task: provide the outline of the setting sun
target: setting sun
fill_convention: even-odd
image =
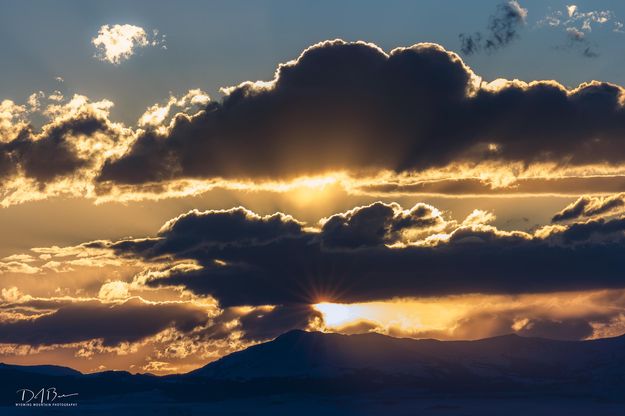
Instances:
[[[80,414],[147,414],[165,406],[167,414],[420,414],[570,414],[559,406],[561,397],[583,396],[572,408],[586,414],[625,414],[625,273],[625,0],[580,0],[570,4],[548,0],[391,0],[241,1],[137,0],[86,2],[78,0],[27,0],[0,2],[0,351],[0,390],[4,396],[20,392],[14,405],[81,405]],[[528,402],[551,400],[548,412],[535,412]],[[528,401],[501,412],[500,402]],[[490,409],[471,402],[497,397]]]
[[[315,308],[322,313],[324,318],[324,322],[329,326],[337,326],[348,323],[353,320],[358,319],[355,315],[352,310],[353,306],[340,304],[330,303],[319,303],[314,305]]]

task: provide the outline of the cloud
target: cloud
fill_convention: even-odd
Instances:
[[[99,291],[98,297],[105,301],[111,301],[121,299],[127,299],[130,295],[129,289],[129,285],[125,282],[121,281],[114,281],[103,284]]]
[[[582,55],[588,58],[594,58],[600,55],[592,49],[589,42],[586,37],[586,33],[574,27],[566,27],[566,32],[569,42],[569,47],[577,47],[581,48]]]
[[[244,339],[252,341],[260,341],[272,339],[292,329],[310,329],[311,322],[322,320],[321,314],[310,305],[302,304],[294,304],[292,305],[281,305],[268,309],[266,308],[256,308],[239,318],[241,328],[244,332]]]
[[[29,200],[41,199],[54,195],[86,195],[93,192],[93,179],[104,160],[114,154],[123,152],[132,133],[121,124],[110,121],[109,116],[113,103],[107,100],[91,101],[88,97],[77,94],[67,98],[56,92],[49,95],[39,92],[30,96],[27,106],[18,106],[19,111],[15,110],[15,105],[10,106],[14,110],[5,112],[15,119],[2,131],[2,112],[0,112],[0,190],[2,196],[0,203],[4,206]],[[45,121],[38,129],[28,117],[40,118]]]
[[[138,120],[138,127],[149,127],[153,128],[165,125],[169,118],[171,112],[177,110],[178,112],[193,113],[208,105],[210,98],[207,93],[199,89],[191,89],[186,94],[179,98],[172,95],[164,105],[155,104],[147,109]]]
[[[227,180],[255,180],[284,179],[333,171],[368,172],[382,169],[398,173],[409,173],[448,168],[456,164],[520,163],[526,167],[542,163],[553,163],[552,169],[593,164],[617,165],[623,161],[625,150],[618,139],[625,129],[622,87],[607,83],[591,82],[570,90],[553,81],[531,82],[498,80],[491,83],[479,83],[479,79],[457,56],[436,45],[424,44],[395,49],[388,55],[372,44],[348,43],[336,40],[309,47],[297,60],[280,66],[273,81],[241,84],[228,90],[222,102],[210,102],[203,111],[193,116],[178,115],[165,131],[145,130],[123,157],[107,159],[98,178],[101,183],[136,185],[187,178],[219,178]]]
[[[390,244],[403,241],[403,232],[435,228],[446,224],[441,214],[436,208],[426,204],[418,204],[409,210],[403,210],[399,204],[393,203],[389,204],[377,202],[368,206],[355,208],[345,213],[337,214],[322,220],[321,238],[324,245],[328,247],[341,247],[354,248],[362,246],[372,246]]]
[[[164,38],[155,30],[150,34],[142,28],[138,26],[128,24],[116,25],[105,25],[101,26],[96,37],[92,38],[92,44],[96,47],[97,51],[96,57],[101,60],[117,65],[133,56],[137,48],[144,48],[150,46],[164,46]]]
[[[471,314],[458,320],[451,336],[445,331],[432,331],[422,334],[439,339],[478,339],[515,333],[522,336],[564,340],[579,340],[591,337],[594,331],[590,319],[570,317],[571,318],[558,319],[537,317],[527,318],[518,318],[524,314],[521,314],[513,309],[508,311],[505,310],[497,313],[485,312]],[[403,331],[394,329],[394,335],[400,336]],[[618,314],[607,314],[606,318],[602,317],[602,320]],[[530,312],[524,316],[531,316]]]
[[[405,298],[367,303],[332,305],[327,309],[327,305],[322,305],[321,310],[330,310],[330,315],[323,323],[325,332],[356,333],[376,332],[398,337],[431,338],[443,340],[478,339],[515,333],[524,336],[532,336],[556,339],[573,340],[622,335],[625,315],[625,293],[622,289],[575,292],[560,292],[544,294],[489,295],[469,294],[430,298]],[[334,308],[341,308],[343,320],[335,321],[331,313]]]
[[[87,145],[92,141],[101,141],[103,145],[115,139],[118,130],[107,120],[109,108],[113,105],[108,101],[91,102],[84,96],[76,95],[69,101],[61,103],[52,95],[48,97],[41,91],[30,96],[26,105],[18,105],[9,100],[4,100],[0,106],[0,176],[3,199],[8,199],[13,187],[20,187],[12,182],[17,176],[32,181],[42,189],[49,182],[70,176],[81,169],[93,166],[92,155]],[[40,111],[50,119],[39,131],[35,131],[28,117],[32,112]],[[44,99],[55,101],[43,108],[42,103]],[[21,183],[21,189],[27,188]]]
[[[207,322],[208,318],[206,311],[193,306],[176,303],[151,304],[135,298],[120,304],[108,304],[95,301],[65,304],[52,313],[32,319],[9,322],[0,322],[0,343],[39,345],[66,344],[101,338],[104,346],[112,346],[124,342],[135,342],[171,327],[184,331],[189,331]]]
[[[514,40],[519,37],[518,30],[525,24],[528,11],[524,8],[515,0],[511,0],[497,5],[496,12],[489,17],[489,21],[486,33],[477,32],[473,34],[460,34],[461,48],[462,53],[466,55],[470,55],[484,50],[488,52],[492,52],[506,46]]]
[[[568,89],[554,81],[520,82],[500,79],[486,83],[461,61],[459,56],[433,44],[419,44],[386,53],[373,44],[335,40],[311,46],[297,59],[280,65],[272,81],[246,82],[224,90],[225,98],[213,102],[204,91],[196,89],[148,107],[135,126],[129,127],[109,120],[112,101],[91,101],[86,96],[37,93],[23,105],[4,100],[0,114],[0,167],[2,206],[59,195],[92,198],[100,202],[193,195],[216,188],[265,190],[281,193],[303,178],[333,178],[350,193],[389,193],[476,194],[489,193],[557,193],[578,195],[594,191],[596,185],[608,192],[618,188],[625,174],[625,150],[620,139],[625,132],[624,88],[595,81]],[[38,130],[31,121],[42,114],[47,120]]]
[[[612,32],[622,33],[623,23],[617,19],[615,13],[610,10],[593,10],[585,12],[581,11],[578,5],[571,4],[566,6],[563,10],[556,10],[548,14],[536,24],[539,26],[546,26],[552,28],[557,28],[564,29],[568,42],[566,46],[558,49],[574,49],[578,51],[585,57],[594,58],[599,56],[595,49],[595,45],[588,40],[588,35],[596,28],[606,29],[611,22]]]
[[[247,245],[264,244],[285,236],[297,236],[302,234],[302,224],[291,217],[281,213],[265,216],[261,216],[242,207],[225,210],[211,210],[202,212],[194,210],[168,221],[159,231],[158,235],[161,239],[152,249],[156,253],[182,252],[199,248],[206,244],[224,244]]]
[[[574,220],[584,217],[589,217],[600,216],[606,214],[616,214],[624,212],[625,202],[625,194],[621,193],[607,196],[582,196],[559,212],[552,217],[552,222],[558,222]]]
[[[473,213],[463,222],[432,216],[433,209],[425,205],[406,210],[394,204],[374,204],[332,216],[317,229],[303,228],[283,214],[267,217],[244,214],[240,208],[233,211],[193,211],[178,218],[187,225],[179,227],[175,218],[154,238],[92,244],[114,250],[118,255],[135,256],[152,261],[160,259],[195,261],[198,267],[184,270],[173,270],[143,279],[142,283],[152,287],[179,286],[202,296],[209,295],[218,300],[221,306],[313,304],[321,301],[358,302],[388,299],[399,296],[438,296],[466,293],[498,293],[507,294],[583,290],[625,287],[619,267],[625,242],[625,220],[621,218],[606,220],[601,218],[572,224],[547,226],[532,232],[500,230],[488,224],[494,217],[483,212]],[[410,232],[423,230],[422,219],[434,218],[437,225],[426,232]],[[221,229],[233,229],[231,236],[223,237]]]

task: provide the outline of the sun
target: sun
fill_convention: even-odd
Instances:
[[[324,321],[327,326],[335,327],[346,323],[354,319],[355,317],[349,306],[341,304],[323,302],[314,305],[315,308],[323,314]]]

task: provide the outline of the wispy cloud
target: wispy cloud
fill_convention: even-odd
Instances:
[[[150,33],[143,28],[138,26],[127,24],[121,25],[118,24],[114,25],[102,25],[97,36],[92,39],[92,43],[97,49],[96,57],[101,60],[117,65],[133,56],[138,48],[144,48],[150,46],[159,46],[166,48],[164,35],[159,35],[158,30],[154,30]]]
[[[492,52],[506,46],[519,36],[518,31],[519,27],[525,24],[528,11],[519,4],[517,0],[512,0],[498,5],[496,12],[489,17],[489,22],[487,28],[486,33],[478,32],[471,34],[464,33],[459,35],[461,42],[461,51],[466,55],[470,55],[484,50],[488,52]]]
[[[544,26],[562,29],[566,35],[567,41],[566,47],[578,50],[583,56],[592,58],[599,56],[598,52],[594,49],[593,44],[589,41],[588,36],[594,29],[600,28],[604,30],[611,28],[611,32],[623,33],[623,23],[618,19],[613,11],[609,10],[599,10],[581,11],[578,5],[571,4],[560,10],[556,10],[548,14],[542,19],[538,21],[537,26]]]

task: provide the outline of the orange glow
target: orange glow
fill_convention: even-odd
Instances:
[[[315,308],[323,314],[326,325],[333,327],[348,323],[359,318],[358,309],[364,306],[329,303],[324,303],[314,305]]]
[[[320,303],[314,305],[315,309],[322,313],[324,320],[323,331],[334,332],[349,332],[362,323],[368,324],[354,332],[372,331],[397,336],[420,338],[455,339],[479,339],[504,333],[521,332],[526,326],[530,329],[532,320],[539,319],[561,320],[588,316],[615,307],[604,302],[608,296],[614,296],[621,291],[591,291],[589,292],[565,292],[546,294],[510,295],[482,295],[478,294],[451,296],[436,298],[410,298],[352,304]],[[599,322],[593,323],[594,333],[590,338],[621,335],[623,322],[619,319],[614,322],[606,324]],[[492,327],[493,322],[509,322],[508,326]]]

